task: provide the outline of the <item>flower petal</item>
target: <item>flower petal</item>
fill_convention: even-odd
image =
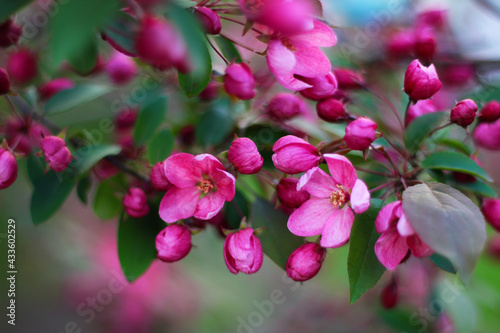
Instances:
[[[352,190],[351,196],[350,200],[352,208],[356,214],[360,214],[364,212],[369,208],[370,204],[370,193],[365,183],[359,179],[357,179]]]
[[[191,187],[196,185],[202,177],[201,170],[193,167],[194,156],[190,154],[186,153],[178,153],[167,158],[164,164],[165,175],[170,182],[177,187],[182,188],[186,188]]]
[[[407,238],[407,244],[411,250],[413,255],[416,257],[420,258],[425,257],[432,255],[434,251],[425,243],[423,242],[419,236],[415,234]]]
[[[333,191],[338,191],[334,183],[332,177],[318,167],[314,167],[306,172],[299,180],[297,184],[297,191],[304,190],[311,194],[312,196],[320,198],[329,198]]]
[[[210,219],[220,212],[223,207],[225,202],[223,193],[219,191],[214,192],[210,192],[198,201],[196,208],[193,215],[196,218],[202,220],[206,220]]]
[[[223,195],[226,201],[230,201],[234,198],[235,194],[235,184],[236,180],[233,175],[226,171],[220,170],[216,170],[212,175],[213,179],[214,179],[217,190],[219,192]]]
[[[383,207],[379,212],[375,221],[375,225],[377,233],[382,233],[389,229],[390,226],[397,221],[399,217],[397,216],[396,212],[400,209],[401,205],[401,201],[395,201]]]
[[[295,143],[303,144],[308,145],[314,148],[315,150],[314,146],[313,146],[306,141],[296,136],[292,135],[288,135],[283,137],[282,137],[276,141],[272,148],[273,152],[276,152],[287,145]]]
[[[332,205],[328,203],[328,199],[318,198],[311,198],[303,204],[290,215],[288,222],[288,229],[294,234],[298,236],[313,236],[321,234],[325,223],[328,218],[336,209]]]
[[[400,263],[408,253],[409,248],[406,242],[406,238],[399,235],[395,226],[392,226],[384,232],[377,241],[375,245],[375,252],[378,259],[384,266],[390,270],[394,270]]]
[[[212,175],[212,173],[216,170],[225,170],[224,166],[222,164],[217,158],[210,154],[202,154],[195,156],[192,163],[194,168],[200,168],[204,175]]]
[[[200,190],[196,187],[183,188],[171,187],[164,196],[160,204],[159,213],[160,217],[166,222],[171,223],[193,216],[200,196]]]
[[[309,48],[298,47],[294,53],[296,61],[296,63],[293,69],[294,74],[309,78],[323,77],[330,73],[331,69],[331,65],[330,61],[326,56],[319,48],[315,47],[307,47]]]
[[[331,28],[321,22],[314,20],[314,28],[310,30],[296,34],[291,37],[292,42],[297,42],[306,43],[311,46],[320,47],[330,47],[335,45],[337,41],[336,35]]]
[[[326,248],[336,248],[341,246],[345,244],[349,240],[350,234],[354,219],[354,215],[352,209],[347,206],[346,205],[343,209],[337,210],[332,213],[329,217],[326,222],[323,229],[322,234],[320,245]]]
[[[400,218],[397,224],[397,229],[400,235],[403,236],[410,236],[414,234],[416,234],[415,233],[404,213],[403,213]]]
[[[333,178],[335,182],[344,186],[347,190],[351,190],[354,186],[357,179],[356,172],[351,162],[344,156],[337,154],[323,154],[324,157],[327,163],[329,171]]]

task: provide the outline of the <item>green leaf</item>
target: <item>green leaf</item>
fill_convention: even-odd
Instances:
[[[468,174],[481,178],[487,181],[492,181],[491,177],[473,160],[467,156],[456,152],[450,151],[444,152],[437,152],[432,154],[428,156],[423,160],[421,165],[423,168],[430,169],[446,170],[462,172]]]
[[[461,141],[447,138],[446,137],[442,137],[435,141],[437,143],[456,150],[461,152],[468,156],[470,156],[472,153],[471,149]]]
[[[50,218],[63,204],[71,192],[76,183],[76,179],[66,177],[51,170],[44,175],[37,178],[34,186],[34,190],[31,199],[31,216],[34,224],[39,224]]]
[[[138,21],[131,16],[123,12],[119,12],[112,20],[108,22],[103,31],[107,39],[118,46],[130,56],[136,56],[135,42],[138,29]]]
[[[476,182],[466,183],[460,183],[456,182],[452,184],[451,185],[456,188],[463,191],[470,191],[477,194],[490,198],[495,198],[496,196],[496,191],[489,185],[479,180],[474,181]]]
[[[167,15],[169,19],[177,28],[187,45],[189,51],[190,63],[193,68],[189,73],[179,73],[178,76],[180,85],[184,93],[189,97],[196,96],[204,90],[210,81],[212,70],[212,61],[205,41],[206,37],[197,19],[189,11],[171,3],[168,8],[169,9]]]
[[[264,227],[263,232],[258,236],[262,244],[263,252],[270,258],[280,267],[285,270],[288,258],[295,249],[304,244],[303,239],[292,234],[287,227],[288,216],[279,210],[274,208],[273,205],[264,199],[258,198],[253,204],[250,215],[251,219],[251,225],[253,229]]]
[[[77,184],[77,193],[78,197],[82,203],[87,204],[88,200],[88,195],[92,185],[91,177],[88,175],[86,175],[79,180]]]
[[[160,126],[164,119],[166,115],[167,109],[167,98],[164,96],[162,96],[145,105],[140,112],[134,129],[134,140],[137,145],[141,145],[149,141],[154,134],[155,130]]]
[[[385,268],[378,260],[374,251],[374,247],[379,235],[376,231],[374,222],[382,206],[383,200],[372,199],[369,209],[364,213],[356,216],[351,232],[347,267],[349,276],[350,294],[350,304],[354,303],[360,296],[370,289],[377,283],[381,276],[385,272]]]
[[[230,102],[227,100],[223,100],[217,102],[201,115],[196,126],[196,135],[199,143],[203,146],[217,145],[223,142],[223,141],[231,132],[234,126],[230,107]]]
[[[161,230],[166,227],[165,223],[159,218],[157,206],[154,210],[152,206],[150,213],[142,218],[122,217],[119,224],[118,231],[118,253],[119,259],[124,275],[129,282],[133,281],[144,274],[156,257],[156,252],[155,241],[156,237]]]
[[[30,154],[27,160],[27,166],[28,176],[32,184],[35,185],[38,179],[42,177],[44,174],[45,167],[46,167],[43,162],[41,157],[38,157],[33,154]]]
[[[390,327],[394,330],[391,332],[412,333],[419,333],[428,332],[421,328],[426,326],[421,325],[419,320],[417,320],[415,325],[415,318],[420,318],[416,316],[417,312],[411,312],[405,309],[395,308],[387,310],[385,309],[377,311],[378,316]],[[422,321],[426,324],[427,324],[427,321]]]
[[[248,217],[250,212],[250,206],[244,195],[238,190],[236,190],[235,196],[233,200],[225,204],[224,209],[224,216],[227,222],[226,227],[230,229],[237,229],[240,227],[240,223],[243,217]]]
[[[121,147],[117,145],[105,144],[100,145],[91,145],[79,148],[73,155],[75,157],[64,172],[68,172],[76,177],[85,173],[88,171],[103,158],[110,155],[116,155],[120,153]]]
[[[454,274],[458,273],[457,272],[455,268],[451,262],[446,258],[436,253],[435,253],[428,258],[436,265],[443,270],[450,273]]]
[[[214,38],[221,51],[224,56],[229,62],[234,61],[239,63],[243,62],[243,61],[239,52],[233,42],[222,36],[214,36]]]
[[[464,283],[468,281],[486,240],[485,223],[483,216],[480,211],[471,200],[459,191],[447,185],[438,183],[429,183],[412,186],[403,192],[403,209],[413,228],[423,241],[429,245],[435,252],[446,258],[457,268],[458,274]]]
[[[105,220],[114,218],[119,215],[122,210],[123,206],[122,201],[118,197],[115,192],[117,192],[112,179],[106,180],[100,183],[98,187],[94,198],[93,205],[93,210],[96,215],[100,218]]]
[[[68,111],[80,105],[87,103],[100,97],[106,94],[112,90],[111,87],[99,84],[82,84],[70,89],[59,92],[46,103],[44,109],[45,114],[54,114]]]
[[[0,22],[4,22],[5,21],[11,16],[22,9],[24,7],[30,4],[34,0],[14,0],[16,1],[8,0],[1,0],[0,3]]]
[[[426,138],[428,138],[431,131],[439,126],[450,114],[443,112],[436,112],[423,115],[414,119],[405,130],[404,139],[405,145],[408,150],[413,154],[417,152],[420,146]]]
[[[68,61],[73,68],[77,72],[82,75],[86,75],[90,73],[95,67],[98,61],[98,47],[96,38],[92,38],[86,42],[85,46],[82,46],[81,51],[68,57]]]
[[[171,154],[174,147],[175,138],[168,129],[163,129],[154,136],[148,145],[147,155],[150,163],[154,165],[155,164],[166,159]]]
[[[70,0],[63,5],[59,6],[58,10],[50,22],[50,38],[48,46],[52,62],[52,67],[56,68],[65,60],[73,59],[86,50],[91,40],[97,38],[96,34],[97,30],[104,26],[111,15],[118,13],[120,2],[117,0],[109,0],[105,1],[97,0]]]

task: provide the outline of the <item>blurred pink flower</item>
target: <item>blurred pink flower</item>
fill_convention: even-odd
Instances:
[[[149,212],[149,208],[147,200],[147,197],[145,193],[142,189],[135,187],[130,188],[126,196],[124,197],[123,202],[124,207],[127,214],[134,218],[138,218],[146,216]]]
[[[45,160],[48,162],[50,167],[56,172],[60,172],[66,169],[68,165],[71,161],[71,153],[67,147],[65,141],[61,138],[53,135],[44,137],[40,142],[40,146],[45,156]]]
[[[406,126],[407,126],[416,118],[421,116],[425,114],[432,113],[437,111],[437,109],[432,99],[428,99],[426,100],[422,100],[417,102],[417,103],[410,105],[407,113],[406,120]]]
[[[65,90],[73,88],[75,86],[74,81],[68,78],[59,78],[50,81],[41,86],[38,90],[40,95],[41,99],[47,100],[49,99],[58,93]]]
[[[7,188],[13,184],[17,177],[18,171],[18,167],[16,159],[13,153],[9,150],[4,148],[0,148],[0,189],[4,189]]]

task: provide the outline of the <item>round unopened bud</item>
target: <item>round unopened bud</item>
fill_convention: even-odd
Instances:
[[[500,199],[485,199],[481,207],[482,212],[487,222],[495,229],[499,232],[500,232]]]
[[[500,259],[500,235],[496,235],[492,237],[491,237],[487,244],[487,251],[490,256],[495,259],[498,260]]]
[[[312,78],[300,77],[300,81],[301,80],[312,86],[312,87],[299,91],[303,96],[309,99],[319,101],[332,96],[337,90],[338,85],[336,77],[331,72],[323,77],[316,78]]]
[[[473,138],[477,146],[486,149],[494,151],[500,150],[500,118],[494,122],[490,123],[480,123],[475,129],[473,134]]]
[[[304,101],[294,94],[288,93],[280,93],[275,95],[268,104],[266,110],[270,118],[275,120],[282,121],[291,119],[294,117],[299,115],[305,111],[307,107],[304,102]]]
[[[425,62],[430,62],[436,51],[436,40],[433,32],[429,29],[422,29],[416,33],[415,50],[415,54],[417,58]]]
[[[173,224],[168,226],[157,235],[156,240],[157,257],[164,262],[174,262],[184,258],[190,251],[192,247],[191,234],[188,228],[182,225]]]
[[[261,268],[263,260],[263,255],[261,243],[257,236],[254,235],[254,230],[251,228],[247,228],[229,234],[226,238],[224,244],[224,257],[226,265],[231,273],[236,274],[240,272],[247,274],[252,274],[257,272]]]
[[[49,163],[50,168],[57,172],[65,170],[71,161],[71,153],[67,147],[65,142],[61,137],[51,135],[43,138],[40,142],[40,146],[45,156],[46,161]]]
[[[376,136],[375,131],[377,128],[377,124],[370,119],[365,117],[361,117],[351,122],[346,128],[346,133],[344,137],[344,141],[349,148],[355,150],[363,150],[367,149],[374,140]]]
[[[263,163],[263,158],[260,154],[255,144],[251,139],[247,138],[238,138],[233,141],[228,151],[228,160],[235,168],[239,172],[243,174],[254,174],[260,171],[262,167]]]
[[[417,60],[413,60],[410,64],[405,73],[404,88],[405,93],[407,94],[412,101],[416,101],[430,98],[438,91],[440,90],[442,85],[439,80],[434,64],[427,67],[422,64]]]
[[[115,119],[115,124],[117,131],[122,132],[127,132],[132,129],[134,128],[136,121],[138,117],[138,111],[135,109],[130,108],[119,111]]]
[[[255,89],[256,82],[251,70],[249,66],[244,63],[238,64],[234,63],[229,65],[226,69],[224,79],[224,87],[227,93],[236,97],[242,100],[248,100],[253,98],[256,94]]]
[[[49,99],[61,91],[73,88],[75,85],[72,79],[65,78],[59,78],[52,80],[41,86],[38,90],[41,99],[45,100]]]
[[[195,7],[194,15],[198,18],[208,34],[216,35],[219,34],[222,28],[221,20],[217,13],[210,9],[206,7]]]
[[[449,86],[462,86],[467,83],[474,78],[475,74],[475,69],[473,65],[466,63],[461,63],[463,64],[457,63],[459,64],[451,64],[440,69],[440,77],[442,82]]]
[[[13,22],[11,18],[0,25],[0,47],[5,48],[12,46],[17,44],[22,34],[22,27]]]
[[[279,199],[281,204],[289,208],[297,208],[299,207],[310,198],[310,194],[304,190],[297,191],[297,185],[299,180],[295,178],[282,178],[277,187],[277,195]]]
[[[134,218],[138,218],[146,216],[149,212],[149,208],[147,200],[147,197],[145,193],[142,189],[135,187],[129,189],[128,193],[124,196],[123,203],[124,207],[127,214]]]
[[[494,100],[487,103],[482,107],[478,116],[481,121],[488,122],[493,122],[499,119],[500,119],[500,104],[499,102]]]
[[[5,189],[12,185],[16,179],[18,174],[18,167],[16,159],[12,152],[9,150],[4,148],[0,148],[0,189]]]
[[[115,51],[110,59],[106,65],[105,69],[112,83],[119,85],[124,85],[128,83],[136,77],[138,72],[138,69],[136,64],[132,58],[128,56],[117,51]]]
[[[153,166],[150,176],[150,181],[155,190],[160,191],[166,191],[170,188],[171,184],[165,174],[165,162],[159,162]]]
[[[384,288],[381,293],[381,300],[382,306],[386,309],[391,309],[395,307],[397,305],[399,297],[398,286],[395,280],[396,279],[392,279]]]
[[[35,54],[28,50],[24,49],[11,54],[8,59],[6,68],[9,74],[11,79],[17,83],[22,84],[26,83],[31,80],[37,75],[38,69],[37,60]]]
[[[7,94],[10,90],[10,79],[8,73],[2,68],[0,68],[0,95],[2,95]]]
[[[416,103],[409,106],[407,113],[406,120],[406,124],[404,125],[408,126],[414,119],[419,117],[425,114],[432,113],[437,111],[437,109],[432,99],[427,99],[429,100],[423,100],[419,101]]]
[[[325,121],[330,122],[335,122],[347,119],[347,113],[344,104],[338,100],[333,98],[329,98],[319,102],[316,106],[317,113],[318,117]]]
[[[413,51],[415,46],[415,36],[413,31],[400,31],[391,36],[388,40],[386,44],[386,51],[389,56],[394,59],[398,59],[402,58],[409,57]]]
[[[203,100],[204,101],[211,101],[217,98],[218,94],[218,87],[217,83],[213,82],[210,82],[204,90],[198,95],[199,99]]]
[[[365,86],[365,81],[363,77],[355,71],[349,69],[343,68],[339,68],[332,70],[337,80],[339,89],[347,90],[360,89]]]
[[[477,105],[472,99],[466,99],[461,101],[452,109],[450,117],[450,122],[454,123],[464,128],[468,126],[473,123],[476,116],[477,109]]]
[[[308,280],[314,277],[319,272],[326,255],[326,249],[315,243],[307,243],[296,249],[289,257],[286,266],[286,274],[292,279],[299,282]]]

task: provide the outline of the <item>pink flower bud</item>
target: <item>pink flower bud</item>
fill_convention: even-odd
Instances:
[[[38,89],[40,96],[40,98],[44,100],[48,100],[61,91],[73,88],[75,85],[73,81],[73,80],[66,78],[59,78],[48,82],[42,86]]]
[[[452,109],[450,117],[450,121],[464,128],[468,126],[473,123],[476,115],[477,109],[478,109],[476,103],[470,99],[466,99],[461,101]]]
[[[483,202],[481,209],[486,220],[491,226],[499,232],[500,232],[500,199],[485,199]]]
[[[204,90],[198,95],[199,99],[203,100],[204,101],[211,101],[217,98],[218,94],[218,87],[217,83],[213,82],[210,82]]]
[[[304,190],[297,191],[297,185],[299,180],[295,178],[282,178],[279,183],[277,187],[277,195],[279,199],[281,204],[289,208],[298,208],[306,201],[310,198],[310,194]]]
[[[110,162],[104,159],[101,159],[93,168],[93,170],[97,177],[103,180],[108,179],[116,175],[120,172],[120,169]]]
[[[257,272],[261,267],[263,260],[263,254],[260,240],[254,234],[254,230],[251,228],[247,228],[230,234],[226,237],[224,244],[224,256],[225,262],[230,272],[237,275],[240,271],[246,274],[252,274]]]
[[[395,280],[393,278],[384,288],[381,293],[381,300],[382,306],[386,309],[391,309],[395,307],[397,305],[399,297],[398,286]]]
[[[246,174],[254,174],[260,171],[262,167],[263,163],[263,158],[260,154],[255,144],[251,139],[247,138],[238,138],[233,141],[228,151],[228,160],[235,168],[239,173]]]
[[[116,129],[120,132],[127,132],[132,129],[134,128],[138,115],[138,114],[137,110],[129,108],[130,109],[125,109],[118,112],[115,119],[115,123]]]
[[[417,58],[425,62],[430,62],[436,51],[436,40],[432,30],[428,29],[422,29],[416,33],[415,50],[415,54]]]
[[[51,168],[56,172],[60,172],[66,169],[68,165],[71,161],[71,153],[67,147],[65,141],[61,138],[53,135],[44,137],[40,142],[40,145],[43,152],[46,160]]]
[[[363,77],[359,74],[349,69],[342,68],[338,68],[333,70],[333,72],[337,80],[339,89],[347,90],[354,89],[360,89],[364,87],[365,81]]]
[[[191,249],[192,248],[191,233],[186,226],[175,224],[173,224],[168,226],[157,235],[156,240],[157,257],[164,262],[174,262],[182,259],[187,256]]]
[[[500,118],[498,120],[492,123],[482,123],[478,125],[474,131],[473,136],[476,145],[485,149],[496,151],[500,150]]]
[[[433,64],[428,67],[424,66],[417,60],[413,60],[408,67],[405,74],[404,87],[404,91],[409,96],[412,101],[416,101],[432,97],[436,92],[440,90],[442,85],[439,79],[435,68]]]
[[[37,75],[38,69],[36,56],[30,50],[23,49],[11,54],[8,59],[6,68],[12,80],[13,80],[17,83],[22,84],[26,83],[31,80]]]
[[[336,77],[331,72],[324,77],[314,78],[300,77],[300,80],[312,86],[312,87],[299,91],[303,96],[309,99],[318,101],[327,98],[331,97],[337,90],[338,85]]]
[[[274,96],[268,104],[266,110],[268,114],[271,119],[281,121],[288,120],[306,111],[307,107],[304,102],[304,101],[294,94],[288,93],[279,93]]]
[[[10,90],[10,79],[8,73],[2,68],[0,68],[0,95],[2,95],[7,94]]]
[[[406,126],[407,126],[416,118],[421,116],[425,114],[436,112],[437,110],[433,100],[429,99],[427,100],[423,100],[419,101],[416,103],[409,106],[406,118]]]
[[[474,78],[475,74],[475,70],[474,66],[470,64],[465,63],[463,64],[453,64],[446,66],[441,69],[440,74],[441,81],[450,86],[461,86],[468,83],[472,79]]]
[[[224,79],[224,87],[227,93],[236,97],[242,100],[247,100],[252,99],[255,95],[255,88],[256,82],[251,70],[249,66],[244,63],[239,64],[233,63],[226,68]]]
[[[396,33],[389,38],[386,44],[386,51],[389,56],[394,59],[399,59],[409,57],[412,53],[415,47],[415,36],[413,31],[402,31],[397,33]]]
[[[313,146],[304,140],[292,135],[288,135],[279,139],[273,146],[273,151],[274,153],[272,157],[273,162],[276,168],[281,171],[288,174],[295,174],[307,171],[308,170],[319,165],[321,158],[320,154],[316,147]]]
[[[348,116],[343,103],[338,100],[333,98],[329,98],[319,102],[316,106],[317,113],[318,117],[325,121],[330,122],[335,122],[345,120]]]
[[[289,277],[295,281],[299,281],[299,282],[308,280],[314,277],[319,272],[326,255],[326,250],[316,243],[307,243],[296,249],[289,257],[286,266],[286,272]]]
[[[418,14],[415,25],[417,26],[417,29],[422,28],[432,28],[439,29],[443,28],[446,23],[446,11],[441,9],[433,9],[427,10],[422,12]]]
[[[159,162],[153,166],[150,176],[150,181],[155,190],[160,191],[166,191],[170,188],[171,184],[168,180],[165,174],[165,162]]]
[[[124,198],[123,201],[124,208],[128,215],[134,218],[138,218],[146,216],[149,212],[149,208],[147,200],[147,197],[145,193],[142,189],[135,187],[130,188],[127,194]]]
[[[4,189],[7,188],[13,184],[17,177],[18,171],[18,167],[16,159],[12,152],[4,148],[0,148],[0,189]]]
[[[175,66],[179,71],[184,72],[189,71],[190,65],[188,61],[188,50],[182,38],[173,26],[162,18],[146,15],[143,19],[136,40],[136,49],[139,57],[145,62],[159,69],[164,70]]]
[[[219,34],[222,28],[221,20],[217,13],[210,9],[206,7],[195,7],[194,15],[198,18],[208,34],[216,35]]]
[[[491,237],[486,246],[488,254],[493,258],[497,260],[499,260],[500,258],[500,235],[496,235],[492,237]]]
[[[22,34],[22,27],[16,24],[10,19],[0,25],[0,47],[5,48],[12,46],[17,44]]]
[[[112,83],[119,85],[123,84],[124,85],[128,83],[132,80],[137,76],[138,70],[137,66],[132,58],[117,51],[115,51],[112,56],[107,63],[105,68],[108,75]]]
[[[349,124],[346,128],[346,133],[344,137],[345,142],[350,149],[357,150],[366,150],[375,139],[375,131],[377,128],[377,124],[370,119],[362,117],[355,120]]]
[[[490,101],[482,107],[482,108],[479,115],[477,116],[479,117],[481,121],[488,122],[493,122],[499,119],[500,117],[500,103],[497,101]]]

